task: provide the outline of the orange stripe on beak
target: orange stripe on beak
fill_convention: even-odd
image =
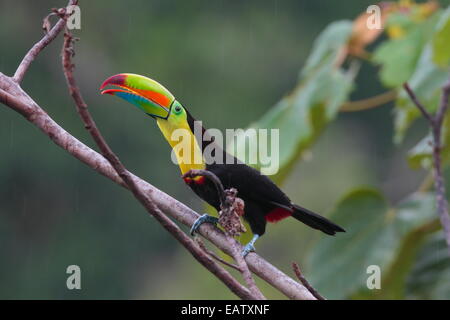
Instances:
[[[131,90],[136,93],[164,107],[169,107],[171,102],[169,98],[162,94],[158,92],[153,91],[149,90],[139,89],[132,88],[134,89],[130,89]],[[124,87],[128,89],[129,89],[125,86]]]

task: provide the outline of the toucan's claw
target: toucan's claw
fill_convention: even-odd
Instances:
[[[251,241],[245,245],[241,253],[242,256],[245,257],[251,252],[254,252],[255,250],[254,243],[255,245],[256,240],[260,237],[258,234],[254,234],[254,235]]]
[[[246,245],[245,245],[241,253],[242,256],[245,257],[251,252],[254,252],[255,250],[255,246],[254,248],[253,244],[249,243]]]
[[[216,225],[218,222],[218,218],[216,217],[211,216],[207,214],[204,214],[201,216],[195,221],[190,230],[190,234],[193,236],[197,231],[200,226],[204,223],[210,223]]]

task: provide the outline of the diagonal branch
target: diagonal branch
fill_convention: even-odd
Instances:
[[[390,102],[396,98],[397,94],[396,90],[392,90],[385,92],[372,97],[356,101],[348,101],[342,104],[339,110],[341,112],[351,112],[367,110],[381,106],[382,106]]]
[[[195,237],[194,239],[202,250],[204,251],[210,256],[219,262],[227,266],[240,272],[241,272],[241,269],[236,265],[232,263],[230,263],[223,259],[213,252],[207,248],[203,242],[202,241],[200,237]]]
[[[415,93],[414,92],[411,88],[408,83],[404,83],[403,86],[410,98],[416,106],[426,120],[427,120],[431,125],[434,120],[433,121],[433,116],[430,114],[419,100]]]
[[[70,94],[75,102],[76,108],[86,128],[104,156],[131,191],[135,197],[158,222],[184,246],[194,257],[198,261],[206,268],[215,275],[233,292],[239,297],[243,299],[255,299],[258,297],[249,292],[247,288],[243,287],[232,275],[210,257],[171,220],[167,217],[145,193],[139,186],[117,156],[112,150],[104,139],[91,115],[78,87],[73,74],[74,65],[72,62],[72,57],[74,53],[73,48],[74,37],[67,31],[64,35],[64,42],[62,50],[62,60],[63,68]]]
[[[116,171],[104,157],[81,142],[69,133],[51,118],[19,85],[20,81],[14,81],[22,79],[32,61],[54,38],[53,35],[50,40],[44,40],[44,46],[38,43],[33,47],[40,48],[32,54],[32,60],[26,62],[17,69],[24,69],[16,72],[17,78],[8,77],[0,72],[0,102],[20,114],[29,122],[38,128],[45,135],[58,146],[65,150],[75,158],[115,183],[125,188],[129,188]],[[302,285],[292,279],[257,254],[253,253],[247,256],[246,260],[251,271],[291,299],[304,300],[315,300],[314,296]],[[134,182],[160,210],[184,225],[190,227],[199,216],[196,212],[139,177],[129,173]],[[209,225],[204,225],[199,229],[200,233],[217,247],[228,255],[232,255],[233,250],[229,245],[223,232]]]
[[[74,157],[94,170],[117,184],[127,189],[126,185],[110,164],[104,157],[81,142],[69,133],[51,118],[40,106],[24,93],[24,97],[18,94],[23,91],[9,78],[0,73],[0,102],[19,113],[28,121],[37,127],[57,145],[68,152]],[[251,271],[291,299],[304,300],[315,300],[314,296],[303,286],[275,267],[256,253],[252,253],[247,256],[246,260]],[[161,210],[184,225],[191,227],[199,215],[194,211],[144,180],[132,174],[133,179],[139,186],[155,203]],[[210,225],[205,224],[198,230],[203,236],[228,255],[232,255],[232,250],[228,244],[224,233]],[[8,87],[8,93],[4,89]]]
[[[299,280],[311,293],[317,300],[325,300],[325,299],[307,280],[304,276],[300,269],[300,268],[297,263],[293,262],[292,265],[294,272]]]
[[[448,202],[446,198],[446,189],[442,169],[441,152],[443,147],[442,144],[442,127],[449,103],[450,89],[450,77],[442,88],[442,93],[439,106],[435,114],[434,115],[430,114],[419,100],[413,91],[407,83],[404,84],[404,87],[412,101],[420,111],[424,117],[429,123],[431,129],[433,140],[433,150],[432,154],[433,158],[433,171],[436,194],[436,199],[437,209],[444,232],[444,234],[448,247],[449,253],[450,255],[450,219],[448,207]]]

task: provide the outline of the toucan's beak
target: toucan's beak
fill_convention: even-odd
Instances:
[[[149,115],[163,119],[167,119],[170,113],[171,106],[175,99],[174,97],[167,89],[157,82],[149,78],[140,75],[123,73],[124,74],[118,74],[106,79],[100,88],[102,94],[116,95],[135,105]],[[114,86],[119,88],[115,88],[103,90],[108,85]]]

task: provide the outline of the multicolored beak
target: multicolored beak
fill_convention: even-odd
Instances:
[[[170,113],[171,106],[175,100],[174,96],[163,86],[157,82],[149,78],[140,75],[124,73],[122,74],[118,74],[106,79],[100,88],[102,94],[106,94],[115,95],[133,104],[146,113],[151,116],[160,118],[167,119]],[[115,88],[103,90],[108,85],[114,86],[119,88]]]

